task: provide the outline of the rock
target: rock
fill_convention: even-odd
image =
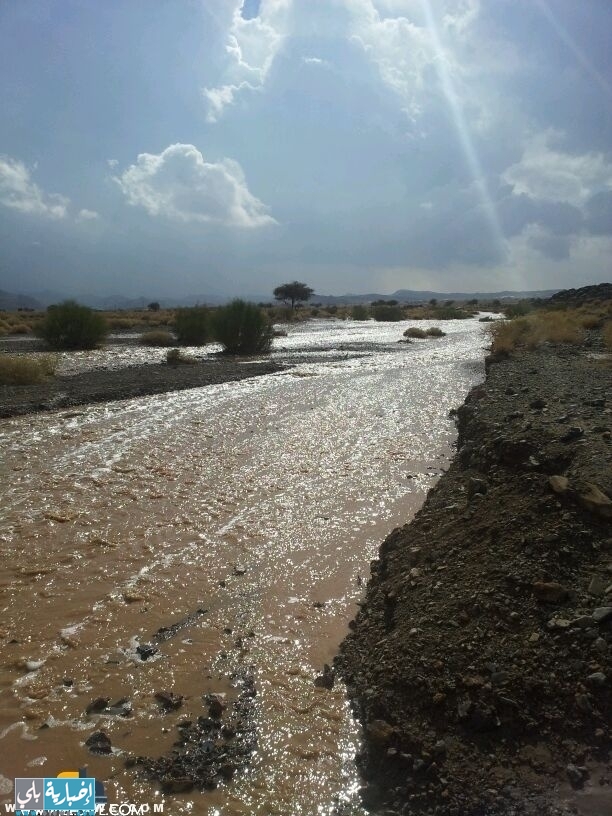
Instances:
[[[335,681],[335,673],[328,664],[324,665],[323,673],[315,678],[314,682],[314,686],[329,689],[333,688]]]
[[[110,697],[100,697],[95,699],[86,706],[85,713],[87,714],[100,713],[106,709],[110,700]]]
[[[470,477],[468,481],[467,488],[467,495],[468,501],[472,499],[475,495],[486,495],[488,487],[486,480],[480,479],[474,477]]]
[[[595,672],[587,677],[588,682],[593,686],[602,687],[606,684],[606,679],[607,681],[606,675],[602,672]]]
[[[589,594],[596,596],[600,596],[606,594],[607,580],[598,576],[593,576],[589,584],[588,589]]]
[[[438,758],[446,756],[447,752],[447,746],[444,740],[439,740],[434,744],[432,751],[433,756]]]
[[[96,731],[86,740],[85,744],[89,749],[91,753],[98,754],[108,754],[112,753],[112,747],[110,738],[102,731]]]
[[[547,407],[547,401],[541,398],[533,400],[529,403],[529,408],[533,410],[541,410]]]
[[[247,570],[245,569],[247,568],[242,565],[238,564],[234,566],[233,573],[236,576],[241,576],[245,574]]]
[[[376,719],[367,724],[366,730],[367,734],[372,742],[377,745],[388,745],[396,734],[395,728],[386,721],[381,719]]]
[[[156,647],[150,644],[139,645],[136,649],[136,651],[139,655],[143,661],[145,661],[156,654],[159,651]]]
[[[566,774],[573,788],[577,788],[582,787],[589,775],[587,769],[584,767],[579,767],[569,763],[566,767]]]
[[[42,660],[26,660],[23,665],[27,672],[31,672],[36,671],[44,665],[45,661],[44,659]]]
[[[219,696],[215,695],[208,695],[207,699],[208,703],[208,709],[210,717],[215,720],[219,720],[226,708],[225,704]]]
[[[592,614],[596,624],[602,624],[611,619],[612,617],[612,606],[605,607],[600,607],[595,609]]]
[[[121,698],[102,712],[106,715],[126,717],[131,716],[133,709],[132,704],[128,698]]]
[[[566,477],[559,475],[550,476],[548,481],[550,486],[555,493],[562,495],[568,491],[569,487],[569,481]]]
[[[569,442],[579,438],[584,435],[584,431],[581,427],[577,426],[571,426],[567,431],[567,432],[560,437],[560,441],[565,442]]]
[[[580,629],[587,629],[593,626],[595,623],[593,616],[587,615],[582,615],[572,620],[570,624],[571,628]]]
[[[546,603],[558,603],[567,600],[569,593],[562,585],[556,582],[535,582],[532,586],[534,594],[539,602]]]
[[[612,500],[595,485],[591,483],[586,483],[578,490],[577,500],[584,508],[595,515],[605,519],[612,519]]]
[[[160,705],[164,711],[176,710],[182,706],[184,697],[181,695],[176,695],[172,692],[166,691],[160,691],[155,693],[155,698],[160,704]]]

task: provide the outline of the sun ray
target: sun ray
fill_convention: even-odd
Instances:
[[[439,28],[432,9],[430,0],[420,0],[430,37],[435,51],[437,68],[443,92],[450,110],[459,141],[469,170],[478,193],[483,211],[492,236],[501,254],[505,254],[506,242],[500,224],[495,205],[489,191],[485,175],[474,144],[452,76],[449,70]]]

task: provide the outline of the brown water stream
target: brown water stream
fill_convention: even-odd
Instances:
[[[340,683],[330,690],[315,687],[313,679],[335,654],[362,593],[360,585],[385,534],[410,518],[447,462],[454,433],[447,411],[461,403],[469,387],[481,377],[482,337],[475,321],[450,324],[448,338],[400,347],[395,342],[404,327],[349,323],[301,328],[288,347],[302,350],[305,361],[289,372],[220,386],[1,422],[2,522],[0,537],[0,804],[12,801],[11,782],[15,776],[53,776],[62,770],[87,765],[90,774],[105,781],[110,802],[163,803],[169,814],[333,814],[341,802],[357,815],[359,781],[353,762],[359,736]],[[123,766],[127,754],[161,755],[173,746],[177,721],[206,714],[202,695],[211,692],[232,695],[231,674],[246,667],[255,674],[257,749],[247,770],[214,791],[167,796]],[[334,332],[364,346],[366,356],[328,362],[306,358]],[[180,621],[200,608],[208,610],[159,646],[159,653],[144,662],[135,650],[160,628]],[[131,717],[85,714],[86,705],[99,696],[130,699],[134,709]],[[115,751],[111,757],[93,757],[82,743],[100,727],[110,736]],[[163,714],[154,695],[164,689],[186,696],[181,710]]]

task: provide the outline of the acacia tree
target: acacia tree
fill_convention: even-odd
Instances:
[[[314,289],[301,282],[294,281],[276,287],[273,292],[275,299],[286,303],[290,302],[293,310],[299,303],[308,301],[314,293]]]

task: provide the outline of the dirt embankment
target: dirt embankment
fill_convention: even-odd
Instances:
[[[394,531],[383,543],[360,611],[337,659],[365,732],[364,750],[358,759],[367,782],[363,798],[376,813],[451,816],[484,816],[532,813],[544,816],[571,812],[596,816],[612,815],[612,501],[612,367],[609,360],[566,347],[525,353],[490,365],[485,384],[474,389],[458,413],[458,454],[412,523]]]
[[[11,386],[0,386],[0,417],[8,417],[40,411],[55,410],[98,402],[127,399],[154,394],[176,391],[239,380],[283,370],[286,366],[268,361],[245,362],[220,355],[216,358],[175,366],[164,363],[133,366],[112,370],[98,369],[79,374],[52,378],[45,382],[33,385]]]

